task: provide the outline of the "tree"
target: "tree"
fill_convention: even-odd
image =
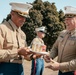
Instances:
[[[22,28],[22,30],[26,33],[27,37],[27,42],[29,46],[32,40],[35,36],[35,28],[37,27],[41,27],[42,25],[43,15],[42,15],[40,10],[42,9],[43,3],[41,0],[37,0],[35,1],[34,1],[33,5],[32,3],[33,7],[30,11],[29,16],[30,14],[30,18],[27,19],[27,23],[26,21],[24,25]],[[31,37],[32,38],[29,37],[30,35]],[[42,5],[42,6],[41,7],[41,5]]]
[[[30,3],[34,6],[33,7],[30,11],[29,13],[30,17],[31,18],[26,18],[26,22],[25,23],[22,27],[22,29],[25,33],[27,37],[26,40],[27,38],[27,43],[29,46],[31,42],[36,35],[35,34],[35,29],[36,27],[45,26],[47,30],[46,37],[44,39],[45,44],[47,45],[47,49],[49,50],[52,46],[57,38],[59,34],[59,32],[65,28],[64,19],[64,13],[61,9],[58,13],[56,6],[55,7],[55,3],[51,3],[47,1],[43,2],[42,0],[36,0],[32,3]],[[8,15],[7,19],[11,18],[9,16]]]
[[[50,49],[57,38],[59,34],[60,31],[64,29],[64,25],[63,21],[64,19],[64,15],[63,11],[60,10],[58,13],[56,6],[55,7],[55,3],[51,3],[47,1],[46,2],[42,2],[42,0],[36,0],[32,3],[33,7],[30,11],[30,15],[29,13],[30,17],[30,19],[27,19],[27,23],[26,21],[25,24],[22,28],[23,31],[26,32],[27,37],[27,41],[29,45],[30,45],[30,44],[32,40],[35,36],[35,29],[36,27],[45,26],[47,30],[47,33],[45,38],[44,39],[46,46],[47,44],[47,49]]]

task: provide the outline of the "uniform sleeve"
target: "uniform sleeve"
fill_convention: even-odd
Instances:
[[[0,61],[10,60],[10,59],[15,58],[19,55],[18,54],[17,50],[12,50],[14,51],[10,50],[0,49]]]
[[[37,37],[36,39],[35,37],[32,42],[32,44],[39,42],[38,41]]]
[[[4,42],[5,36],[5,28],[4,31],[3,31],[0,26],[0,61],[9,60],[18,56],[18,52],[19,51],[15,50],[3,49]]]
[[[76,70],[76,59],[72,60],[68,62],[66,62],[60,63],[60,70],[63,72],[73,71]]]

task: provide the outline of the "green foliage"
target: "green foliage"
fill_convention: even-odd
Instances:
[[[36,37],[35,33],[35,29],[36,27],[45,26],[47,30],[47,33],[45,38],[44,39],[45,44],[47,45],[47,49],[49,50],[51,48],[58,36],[60,31],[64,29],[64,27],[65,27],[63,22],[64,20],[64,14],[62,10],[61,9],[58,13],[56,6],[55,7],[55,3],[51,3],[47,1],[46,2],[42,2],[42,0],[36,0],[32,3],[33,7],[30,11],[29,16],[30,14],[30,18],[27,19],[23,27],[22,26],[22,30],[26,33],[27,37],[27,41],[29,46],[31,42],[34,37]]]
[[[59,32],[65,28],[64,19],[64,13],[61,9],[58,13],[56,6],[55,7],[55,3],[51,3],[47,1],[45,2],[44,2],[41,0],[36,0],[32,3],[33,7],[30,11],[29,16],[30,14],[30,18],[26,18],[26,22],[25,23],[22,27],[22,29],[25,33],[27,37],[27,43],[29,46],[34,37],[36,37],[35,30],[36,27],[45,26],[47,30],[47,32],[45,38],[43,39],[45,43],[47,46],[47,50],[49,50],[52,46],[57,38],[59,34]],[[7,21],[11,18],[10,14],[8,14],[6,19],[5,19],[2,21],[7,20]]]

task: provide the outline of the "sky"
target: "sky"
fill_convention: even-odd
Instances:
[[[11,2],[20,2],[27,3],[25,2],[31,3],[35,1],[36,0],[26,0],[28,1],[24,0],[1,0],[0,3],[0,23],[1,23],[3,19],[7,17],[7,16],[10,12],[11,10],[11,6],[8,4]],[[64,12],[64,7],[67,6],[69,6],[76,7],[76,0],[41,0],[44,2],[45,1],[49,1],[50,3],[55,2],[55,4],[57,8],[58,12],[61,8]]]

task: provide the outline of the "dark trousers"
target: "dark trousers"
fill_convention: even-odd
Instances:
[[[23,68],[22,64],[14,63],[0,63],[0,75],[24,75]]]
[[[59,71],[58,75],[74,75],[74,71],[62,73],[63,72]]]

